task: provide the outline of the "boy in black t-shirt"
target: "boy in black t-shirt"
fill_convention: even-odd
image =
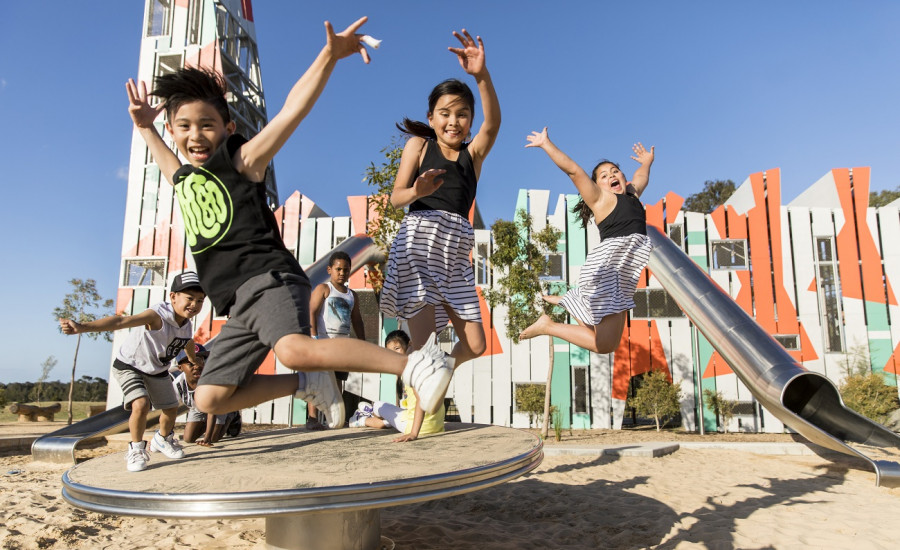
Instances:
[[[187,237],[200,279],[218,313],[231,316],[216,339],[216,352],[205,367],[194,395],[197,407],[205,413],[222,414],[291,394],[314,404],[325,413],[330,428],[344,424],[344,405],[333,371],[337,369],[396,374],[417,390],[428,413],[440,407],[453,367],[431,337],[428,344],[407,358],[361,340],[315,340],[309,337],[310,282],[294,256],[283,246],[275,219],[266,202],[264,184],[267,166],[315,103],[338,60],[359,52],[367,64],[370,58],[356,31],[367,21],[364,16],[337,35],[329,22],[325,22],[327,43],[307,71],[292,88],[281,111],[250,141],[236,134],[228,109],[223,78],[215,73],[189,68],[158,77],[152,94],[163,99],[162,105],[150,106],[145,83],[128,82],[129,113],[165,178],[175,187]],[[271,348],[283,365],[299,372],[295,375],[253,375]],[[189,164],[183,165],[157,132],[153,122],[164,108],[166,113],[166,129]]]

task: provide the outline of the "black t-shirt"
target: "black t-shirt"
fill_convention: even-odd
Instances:
[[[229,137],[200,168],[185,164],[175,174],[175,189],[183,220],[185,232],[203,289],[209,297],[218,314],[226,315],[234,301],[235,291],[247,280],[262,273],[277,271],[305,275],[297,260],[284,246],[274,215],[267,203],[264,183],[253,183],[236,171],[233,164],[233,156],[240,146],[247,142],[244,137],[236,134]]]
[[[630,192],[623,194],[616,194],[617,203],[612,212],[601,222],[597,226],[602,239],[639,234],[646,235],[646,217],[644,208],[637,195]]]
[[[447,160],[440,151],[435,141],[428,139],[426,143],[426,150],[419,172],[420,174],[429,169],[443,169],[447,172],[438,177],[443,179],[443,183],[433,194],[414,201],[409,208],[409,212],[425,210],[441,210],[456,213],[467,219],[476,195],[477,181],[473,162],[465,143],[460,151],[456,161]]]

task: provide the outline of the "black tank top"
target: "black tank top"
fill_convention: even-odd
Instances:
[[[477,181],[473,161],[467,149],[467,144],[463,144],[456,161],[451,161],[445,158],[434,140],[428,139],[426,143],[425,155],[419,170],[419,175],[429,169],[443,169],[447,171],[440,177],[444,182],[433,194],[414,201],[409,208],[409,212],[427,210],[441,210],[456,213],[467,219],[476,195]]]
[[[637,195],[627,192],[623,194],[616,194],[617,203],[613,210],[604,220],[597,224],[602,239],[625,236],[636,234],[646,235],[646,217],[644,208]]]

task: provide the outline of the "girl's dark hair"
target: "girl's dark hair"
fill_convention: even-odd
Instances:
[[[582,227],[587,227],[590,222],[593,215],[592,211],[585,202],[583,198],[579,194],[579,201],[572,207],[571,211],[579,217]],[[607,159],[603,159],[595,165],[591,173],[591,179],[596,182],[596,177],[598,169],[603,165],[608,164],[614,166],[620,171],[622,171],[618,164]]]
[[[222,76],[212,71],[190,67],[186,67],[177,71],[157,77],[155,82],[156,88],[150,93],[164,100],[167,119],[171,122],[174,116],[182,105],[196,101],[203,101],[216,109],[225,124],[231,122],[231,117],[225,96],[227,88]]]
[[[404,347],[408,348],[410,343],[410,339],[406,332],[402,330],[398,329],[391,332],[386,336],[385,342],[385,346],[391,342],[396,340],[401,342],[404,346]]]
[[[468,85],[457,79],[448,79],[435,86],[429,95],[428,100],[428,115],[432,113],[438,100],[445,95],[455,95],[461,97],[474,114],[475,99],[473,94]],[[435,131],[426,123],[414,120],[404,117],[403,122],[396,125],[399,130],[404,133],[409,135],[421,137],[427,139],[436,139]]]

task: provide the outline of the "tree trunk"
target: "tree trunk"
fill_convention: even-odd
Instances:
[[[67,425],[71,425],[73,420],[73,399],[75,376],[78,352],[79,351],[81,334],[77,334],[76,347],[71,374],[71,378],[70,383],[68,399],[67,420]]]
[[[554,361],[553,336],[547,336],[550,340],[549,355],[549,364],[546,387],[545,394],[544,411],[544,415],[542,433],[542,438],[547,439],[549,432],[550,411],[551,401],[551,386],[553,371]]]

